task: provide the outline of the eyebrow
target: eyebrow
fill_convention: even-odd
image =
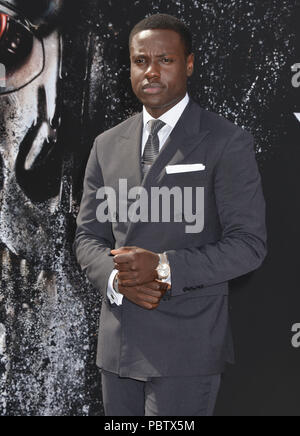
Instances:
[[[155,55],[156,59],[157,58],[168,56],[173,56],[177,54],[175,53],[161,53],[163,54]],[[144,58],[148,56],[145,54],[134,54],[131,56],[136,57],[142,57]]]

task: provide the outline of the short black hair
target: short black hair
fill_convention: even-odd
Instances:
[[[156,14],[151,16],[147,17],[135,25],[130,34],[129,41],[129,46],[131,46],[132,40],[135,35],[145,30],[152,30],[157,29],[172,30],[179,34],[185,47],[185,53],[188,57],[192,52],[193,48],[192,35],[189,29],[186,24],[182,21],[173,16],[166,14]]]

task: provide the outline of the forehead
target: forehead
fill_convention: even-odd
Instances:
[[[163,53],[170,52],[175,53],[179,52],[184,51],[184,45],[182,41],[181,36],[176,32],[172,30],[160,29],[154,29],[152,30],[145,30],[138,33],[132,38],[130,49],[131,53],[154,52],[158,52]]]

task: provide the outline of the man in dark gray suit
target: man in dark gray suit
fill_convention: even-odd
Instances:
[[[265,205],[251,135],[219,116],[202,109],[187,95],[187,79],[193,74],[194,62],[190,32],[183,23],[173,17],[159,14],[144,20],[133,29],[130,39],[131,77],[134,92],[144,106],[143,112],[99,136],[95,141],[87,166],[75,244],[78,261],[93,285],[100,289],[103,296],[100,323],[97,364],[102,370],[103,399],[106,415],[157,416],[212,416],[225,363],[234,361],[231,333],[228,317],[228,281],[258,268],[266,255]]]

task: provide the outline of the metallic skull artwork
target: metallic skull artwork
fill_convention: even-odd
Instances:
[[[53,217],[59,203],[59,193],[62,163],[62,152],[57,143],[57,131],[60,121],[59,106],[57,105],[59,77],[61,65],[61,41],[57,26],[58,17],[63,4],[63,0],[29,1],[8,0],[0,2],[0,63],[4,65],[5,77],[2,81],[0,89],[0,139],[1,173],[0,238],[12,252],[32,261],[36,259],[45,264],[49,264],[49,244],[53,247]]]
[[[69,242],[72,238],[72,225],[74,218],[72,197],[71,166],[65,152],[72,138],[66,123],[62,126],[62,109],[67,112],[71,99],[66,103],[63,99],[63,87],[68,81],[63,79],[63,39],[61,21],[66,2],[74,8],[76,1],[60,0],[0,0],[0,393],[0,415],[53,416],[73,413],[80,415],[90,414],[93,408],[99,415],[100,399],[90,402],[90,391],[98,383],[94,357],[96,324],[99,315],[97,310],[90,316],[88,306],[99,300],[98,294],[89,288],[74,262]],[[76,93],[74,100],[81,109],[82,91]],[[75,50],[69,56],[67,64],[72,63],[72,56],[76,58],[78,48],[74,42]],[[66,38],[65,45],[72,44],[72,38]],[[74,76],[80,75],[81,70],[77,69]],[[64,128],[67,134],[61,133]]]

